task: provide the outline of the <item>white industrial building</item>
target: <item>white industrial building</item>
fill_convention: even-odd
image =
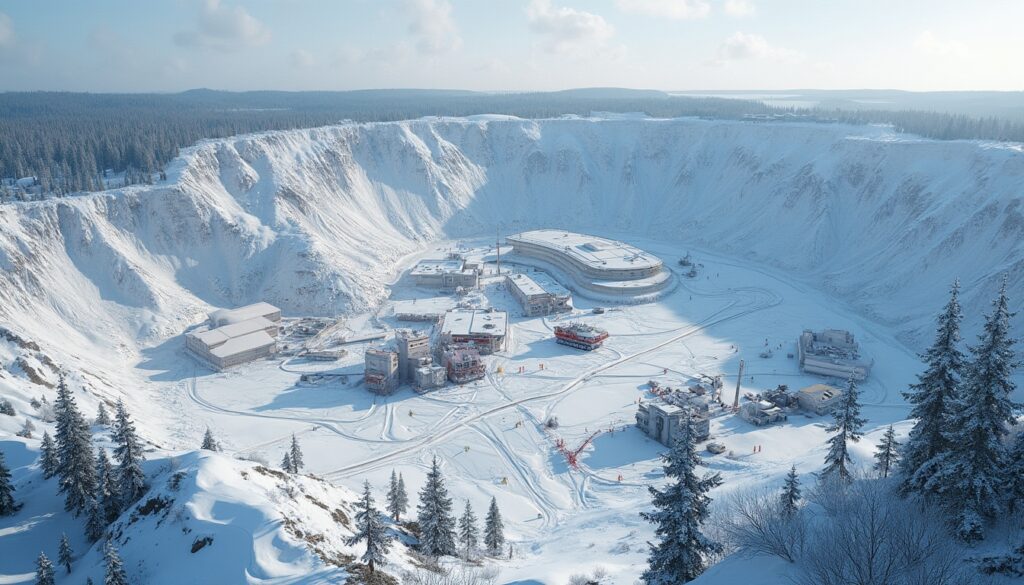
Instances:
[[[365,360],[364,381],[368,389],[376,393],[385,395],[390,394],[400,385],[398,353],[392,351],[376,348],[368,348],[365,354]]]
[[[436,288],[443,290],[453,291],[459,288],[468,289],[477,287],[479,283],[479,271],[474,268],[467,268],[463,260],[455,258],[447,259],[423,259],[410,271],[410,275],[414,278],[417,286]]]
[[[797,393],[797,401],[801,409],[807,412],[819,415],[831,413],[842,397],[844,392],[840,389],[826,384],[817,384],[804,388]]]
[[[645,297],[664,290],[671,282],[672,276],[658,257],[625,243],[595,236],[550,229],[525,232],[509,236],[506,240],[513,245],[513,253],[527,259],[532,258],[551,265],[567,274],[579,288],[615,297]]]
[[[509,290],[522,306],[525,315],[529,317],[547,315],[571,310],[571,295],[569,291],[546,278],[524,274],[511,274],[506,277]]]
[[[272,355],[277,351],[277,338],[281,316],[280,308],[262,302],[234,309],[222,309],[210,313],[207,325],[201,326],[185,335],[185,346],[189,353],[202,362],[219,371],[237,365]]]
[[[681,406],[674,404],[654,402],[650,403],[641,403],[636,414],[636,425],[643,433],[667,446],[672,446],[680,433],[684,417],[689,416],[692,422],[696,441],[702,441],[708,439],[710,435],[710,419],[709,412],[696,406]]]
[[[440,338],[442,343],[448,345],[470,345],[476,348],[482,355],[504,350],[508,327],[507,313],[500,311],[488,310],[454,309],[446,313],[441,326]]]
[[[836,329],[826,329],[819,332],[804,330],[798,340],[798,364],[804,372],[845,379],[864,380],[869,376],[873,361],[863,359],[860,355],[859,346],[850,332]]]
[[[406,329],[397,330],[395,338],[398,350],[398,362],[399,378],[401,382],[408,383],[414,382],[417,368],[430,365],[432,361],[431,356],[430,338],[427,334]]]

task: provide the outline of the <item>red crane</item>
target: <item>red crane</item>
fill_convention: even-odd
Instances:
[[[567,462],[572,469],[579,470],[578,459],[580,454],[593,440],[602,431],[595,431],[577,448],[574,450],[570,450],[567,446],[564,439],[562,438],[557,439],[556,446],[566,459]]]

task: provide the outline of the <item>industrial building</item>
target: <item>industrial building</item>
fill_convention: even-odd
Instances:
[[[457,258],[448,259],[428,259],[422,260],[410,271],[410,275],[414,278],[417,286],[429,287],[449,291],[453,291],[459,288],[468,289],[477,287],[479,283],[479,270],[466,267],[464,260]]]
[[[237,365],[272,355],[277,352],[277,338],[281,316],[280,309],[266,303],[258,303],[235,309],[222,309],[210,313],[207,325],[201,326],[185,335],[185,346],[188,352],[202,362],[219,371]]]
[[[567,274],[579,288],[614,297],[645,297],[664,290],[671,282],[672,276],[658,257],[619,241],[559,230],[546,229],[525,232],[509,236],[506,240],[513,245],[513,253],[525,259],[535,259],[551,265]]]
[[[445,383],[448,376],[448,371],[446,367],[432,364],[419,367],[414,371],[414,388],[421,392],[427,390],[442,387]]]
[[[475,348],[482,354],[490,354],[504,349],[508,327],[507,315],[504,311],[464,309],[456,309],[446,312],[442,323],[440,335],[441,343],[447,346],[471,346]]]
[[[755,401],[748,401],[741,405],[739,413],[743,419],[757,426],[763,426],[787,420],[788,416],[786,411],[767,400],[757,400]]]
[[[843,391],[835,387],[824,384],[816,384],[811,386],[804,388],[797,393],[797,402],[802,410],[819,415],[829,414],[841,399],[843,395]]]
[[[430,339],[427,334],[407,329],[397,330],[395,336],[398,352],[398,365],[400,382],[411,383],[415,380],[415,373],[418,368],[431,363],[430,349]]]
[[[555,338],[557,343],[580,349],[587,351],[592,351],[600,347],[609,336],[608,331],[583,323],[576,322],[557,326],[554,329]]]
[[[869,374],[874,361],[861,359],[858,345],[849,331],[834,329],[826,329],[819,332],[804,330],[798,340],[798,364],[804,372],[845,379],[864,380]]]
[[[684,416],[691,416],[696,441],[704,441],[710,437],[710,418],[708,412],[695,407],[685,407],[672,404],[653,402],[640,404],[636,416],[636,425],[642,432],[666,446],[671,446],[679,435]]]
[[[416,322],[431,322],[436,323],[441,321],[447,311],[456,307],[457,302],[452,296],[435,297],[393,301],[391,305],[393,314],[397,321]]]
[[[379,394],[391,394],[400,385],[398,353],[384,349],[370,348],[365,352],[365,365],[364,380],[368,389]]]
[[[511,274],[506,277],[509,290],[522,306],[526,316],[530,317],[546,315],[572,310],[571,295],[569,291],[547,279],[532,277],[526,274]]]
[[[454,383],[461,384],[484,378],[486,370],[479,351],[475,348],[459,347],[447,350],[444,354],[444,362],[448,377]]]

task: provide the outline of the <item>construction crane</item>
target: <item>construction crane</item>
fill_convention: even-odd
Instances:
[[[562,453],[570,467],[575,470],[579,470],[579,465],[578,460],[579,456],[582,452],[593,440],[602,431],[595,431],[577,448],[574,450],[570,450],[567,446],[563,438],[559,438],[556,442],[556,446],[561,454]]]

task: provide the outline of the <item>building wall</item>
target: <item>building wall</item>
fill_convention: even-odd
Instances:
[[[579,287],[606,295],[615,296],[632,297],[654,293],[665,289],[672,280],[667,279],[659,283],[636,287],[619,287],[603,285],[599,282],[595,282],[591,279],[611,281],[640,279],[655,275],[664,270],[663,266],[642,270],[602,270],[577,261],[573,258],[546,247],[510,240],[513,244],[513,250],[525,256],[541,259],[568,273]]]

